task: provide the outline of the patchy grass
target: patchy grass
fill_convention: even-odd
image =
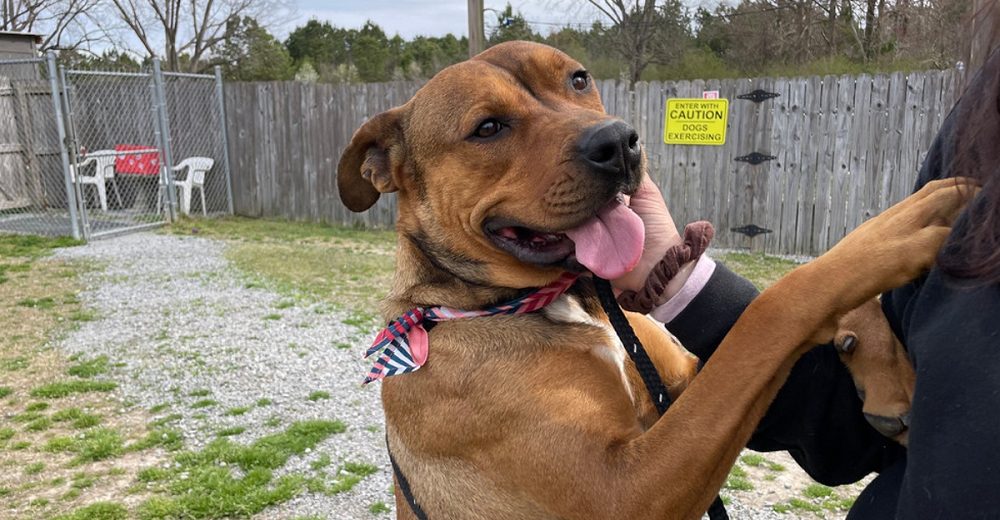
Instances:
[[[739,458],[740,462],[747,466],[754,467],[759,467],[763,465],[766,461],[765,457],[759,454],[753,453],[749,453]]]
[[[117,383],[110,381],[69,380],[67,381],[57,381],[43,385],[32,390],[29,395],[38,398],[62,398],[74,394],[92,392],[109,392],[117,388]]]
[[[183,447],[183,439],[181,433],[176,430],[165,428],[157,428],[150,431],[146,437],[126,447],[130,451],[139,451],[154,447],[161,447],[168,451],[177,451]]]
[[[107,459],[122,454],[124,450],[124,439],[118,431],[108,428],[94,428],[71,437],[52,437],[46,444],[44,450],[54,452],[68,452],[77,455],[71,462],[75,465]]]
[[[199,235],[223,239],[231,242],[226,254],[236,267],[248,275],[247,287],[271,287],[289,298],[278,303],[280,309],[288,300],[325,301],[346,312],[362,309],[355,317],[355,322],[367,331],[376,321],[372,312],[387,290],[393,269],[396,238],[395,232],[365,230],[261,219],[227,218],[195,221],[183,220],[167,229],[176,234],[190,234],[196,225]]]
[[[253,408],[249,406],[243,406],[241,407],[235,407],[231,408],[224,413],[224,415],[229,416],[240,416],[245,414]]]
[[[67,371],[69,375],[85,378],[90,378],[105,373],[109,370],[109,365],[107,356],[102,355],[96,358],[78,363],[69,367]]]
[[[95,502],[95,503],[79,508],[68,514],[55,517],[52,520],[125,520],[128,516],[128,512],[125,506],[117,503],[107,502]]]
[[[757,288],[762,290],[772,284],[799,265],[793,261],[767,255],[741,252],[728,252],[719,256],[718,260],[720,260],[733,271],[750,280]]]
[[[317,471],[329,466],[332,462],[330,455],[326,453],[322,453],[318,459],[311,462],[310,466],[312,469]]]
[[[29,364],[29,360],[24,356],[14,356],[16,357],[5,358],[0,361],[0,371],[9,372],[19,371],[28,368]]]
[[[809,498],[824,498],[832,496],[834,494],[834,490],[827,486],[818,483],[809,485],[803,492],[804,495]]]
[[[773,509],[777,512],[783,513],[794,512],[810,512],[822,517],[824,512],[844,512],[849,510],[854,502],[854,498],[844,497],[837,493],[835,489],[824,485],[814,483],[807,486],[801,493],[805,498],[794,497],[785,502],[774,504]]]
[[[338,421],[305,421],[295,423],[283,432],[264,437],[248,445],[235,444],[224,438],[216,439],[199,452],[187,451],[175,455],[174,464],[170,469],[150,469],[141,473],[139,479],[161,493],[145,501],[139,508],[138,517],[142,519],[246,517],[256,513],[271,505],[286,501],[305,490],[307,485],[305,477],[298,475],[287,475],[274,480],[272,471],[283,466],[292,455],[300,455],[331,435],[344,432],[347,426]],[[242,475],[233,474],[232,466],[238,467]]]
[[[46,402],[37,402],[29,404],[25,408],[25,412],[33,412],[45,410],[49,408],[49,404]]]
[[[379,514],[388,513],[392,511],[384,502],[380,501],[374,503],[369,506],[369,511],[373,514]]]
[[[212,399],[203,399],[192,403],[190,407],[193,409],[198,409],[212,407],[217,406],[218,402]]]
[[[226,437],[238,435],[244,433],[246,430],[246,428],[242,426],[235,426],[233,427],[228,427],[218,431],[216,435],[220,437]]]
[[[734,465],[728,477],[723,486],[726,489],[738,491],[749,491],[755,488],[748,478],[746,471],[738,465]]]
[[[316,402],[314,401],[329,399],[330,397],[330,393],[326,391],[314,391],[309,394],[307,400]]]

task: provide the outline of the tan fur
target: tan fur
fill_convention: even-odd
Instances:
[[[590,318],[575,320],[552,319],[545,312],[441,322],[429,333],[430,353],[427,364],[415,373],[390,377],[381,385],[390,446],[420,505],[432,519],[696,518],[707,509],[735,459],[799,355],[812,344],[832,339],[840,316],[880,292],[909,280],[928,267],[960,205],[959,191],[934,182],[918,194],[863,225],[828,254],[794,271],[755,300],[696,378],[693,360],[640,316],[631,319],[673,392],[684,391],[659,421],[630,361],[622,363],[588,279],[581,279],[569,293]],[[444,69],[403,106],[375,117],[358,131],[342,158],[337,176],[342,198],[356,212],[370,207],[381,193],[397,192],[399,245],[395,278],[382,312],[388,320],[415,306],[445,305],[472,310],[511,298],[524,288],[541,286],[555,279],[565,268],[524,263],[494,246],[482,229],[487,217],[510,217],[535,230],[560,231],[579,225],[606,203],[599,181],[574,162],[574,143],[584,128],[607,119],[596,90],[574,91],[569,78],[583,67],[554,48],[514,41],[494,47],[472,60]],[[485,117],[504,117],[511,131],[490,142],[471,142],[469,136]],[[397,486],[397,514],[401,519],[413,517]]]
[[[840,351],[839,355],[849,370],[861,397],[864,401],[863,411],[868,417],[900,420],[907,415],[911,407],[915,383],[915,373],[907,353],[892,331],[878,301],[873,299],[848,313],[839,321],[839,328],[834,338],[834,343]],[[890,437],[905,446],[908,438],[908,429],[899,434]],[[844,352],[843,348],[848,338],[855,338],[850,352]]]

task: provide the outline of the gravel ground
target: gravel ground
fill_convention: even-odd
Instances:
[[[300,515],[318,515],[333,518],[372,518],[368,507],[379,500],[391,505],[391,472],[384,448],[384,422],[376,385],[359,385],[367,369],[356,348],[342,350],[335,345],[345,342],[358,343],[355,329],[342,324],[339,316],[323,304],[300,304],[280,309],[288,299],[263,288],[248,288],[246,281],[223,257],[224,243],[205,239],[154,234],[132,234],[59,251],[61,257],[78,259],[105,267],[86,275],[82,302],[99,313],[100,319],[84,324],[61,343],[68,354],[107,355],[112,362],[125,363],[114,372],[123,399],[146,409],[165,403],[176,403],[155,417],[178,413],[184,417],[171,424],[183,433],[187,448],[198,448],[215,439],[215,432],[225,427],[244,426],[247,431],[229,439],[244,444],[265,435],[281,431],[294,421],[312,419],[338,419],[348,424],[348,432],[332,436],[303,457],[293,457],[279,474],[294,471],[310,474],[309,463],[326,453],[335,461],[365,462],[381,468],[349,492],[333,496],[309,493],[261,514],[260,518],[288,518]],[[307,399],[312,391],[328,391],[330,398],[313,401]],[[243,416],[227,416],[225,412],[235,407],[251,407]],[[191,408],[192,404],[207,398],[219,403],[207,408]],[[269,406],[254,405],[262,397],[273,401]],[[209,390],[209,395],[189,396],[195,390]],[[271,418],[280,418],[280,425],[266,426]]]
[[[384,448],[384,422],[376,383],[363,388],[359,383],[368,367],[359,350],[369,336],[341,323],[341,317],[326,304],[296,302],[251,283],[224,258],[225,243],[214,240],[146,233],[127,235],[57,252],[60,257],[80,260],[101,267],[84,276],[87,289],[80,296],[85,305],[99,312],[99,319],[83,324],[60,344],[68,354],[81,353],[89,357],[106,354],[113,363],[120,363],[112,375],[120,384],[121,399],[146,409],[169,402],[173,405],[153,418],[176,413],[183,417],[171,425],[183,432],[187,448],[203,447],[221,428],[243,426],[246,432],[230,438],[241,444],[284,429],[294,421],[310,419],[339,419],[349,425],[346,433],[334,435],[302,457],[293,457],[278,474],[293,472],[311,474],[310,463],[325,453],[337,461],[367,462],[380,468],[349,492],[333,496],[308,492],[256,516],[261,519],[282,519],[314,515],[321,518],[354,519],[374,518],[367,508],[377,501],[394,507],[390,493],[391,470]],[[794,472],[791,481],[776,491],[731,493],[731,518],[757,520],[796,517],[773,512],[769,505],[797,494]],[[213,399],[219,404],[203,408],[190,407],[201,399]],[[249,412],[235,417],[224,413],[235,407],[250,407]],[[308,400],[313,391],[328,391],[330,399]],[[256,406],[258,399],[271,399],[271,405]],[[197,390],[208,390],[208,395],[188,395]],[[336,347],[350,342],[350,350]],[[793,473],[795,468],[781,460]]]

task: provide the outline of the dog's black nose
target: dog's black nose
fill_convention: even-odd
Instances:
[[[611,176],[627,183],[638,179],[641,156],[641,150],[638,140],[638,133],[630,126],[621,120],[606,120],[585,130],[578,141],[578,150],[582,161],[591,169],[599,174]]]
[[[874,415],[875,414],[863,413],[867,422],[883,435],[891,438],[896,436],[906,430],[909,422],[908,414],[906,414],[905,421],[903,417],[889,417]]]

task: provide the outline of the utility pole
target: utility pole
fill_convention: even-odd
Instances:
[[[469,48],[469,56],[470,58],[484,50],[485,35],[484,34],[484,9],[483,0],[468,0],[468,14],[469,34],[468,38]]]

